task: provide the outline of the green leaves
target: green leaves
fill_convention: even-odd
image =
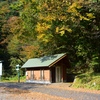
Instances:
[[[6,17],[4,23],[0,24],[1,25],[0,27],[4,24],[2,29],[0,31],[9,33],[6,39],[8,48],[7,48],[10,54],[20,56],[23,60],[28,59],[34,57],[38,57],[47,54],[60,53],[65,52],[70,55],[69,56],[71,62],[73,66],[78,66],[80,70],[85,67],[90,68],[91,66],[95,66],[94,59],[93,61],[92,57],[95,53],[96,57],[99,57],[99,52],[100,46],[99,48],[100,43],[99,39],[100,39],[99,35],[100,27],[100,20],[99,22],[100,16],[100,7],[99,2],[97,3],[93,3],[89,1],[77,0],[73,1],[73,2],[69,1],[53,0],[16,0],[16,2],[10,3],[10,8],[9,10],[5,9],[8,7],[3,8],[1,16],[5,16],[9,11],[10,10],[11,15]],[[96,63],[99,63],[99,60],[97,60]]]

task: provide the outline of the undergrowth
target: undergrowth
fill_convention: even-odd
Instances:
[[[78,88],[84,88],[96,90],[100,90],[100,73],[96,73],[90,72],[92,73],[87,73],[81,74],[76,76],[72,86]]]
[[[1,82],[18,82],[18,76],[14,76],[10,77],[3,77],[1,78]],[[25,82],[25,78],[26,80],[25,76],[21,76],[20,78],[20,82]]]

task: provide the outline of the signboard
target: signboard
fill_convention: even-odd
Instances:
[[[2,74],[2,62],[0,62],[0,77]]]
[[[20,65],[19,64],[17,66],[16,64],[16,69],[18,72]]]

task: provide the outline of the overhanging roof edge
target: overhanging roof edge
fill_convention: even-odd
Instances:
[[[24,68],[37,68],[46,67],[50,67],[48,66],[38,66],[32,67],[34,66],[29,67],[25,66],[27,67],[21,67]]]
[[[64,54],[63,56],[58,59],[54,62],[49,65],[49,67],[51,67],[56,63],[68,55]]]

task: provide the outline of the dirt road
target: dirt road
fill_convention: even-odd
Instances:
[[[10,88],[0,87],[0,100],[71,100],[73,99],[69,99],[65,98],[67,99],[55,96],[53,96],[41,93],[33,92],[25,90],[15,89],[17,88],[10,89],[12,88],[8,89]]]
[[[65,85],[59,84],[61,85],[54,84],[56,85],[39,85],[35,84],[19,83],[0,83],[0,100],[19,100],[17,99],[22,100],[100,100],[100,91],[93,91],[93,93],[90,91],[85,91],[81,90],[83,91],[76,89],[76,90]]]

